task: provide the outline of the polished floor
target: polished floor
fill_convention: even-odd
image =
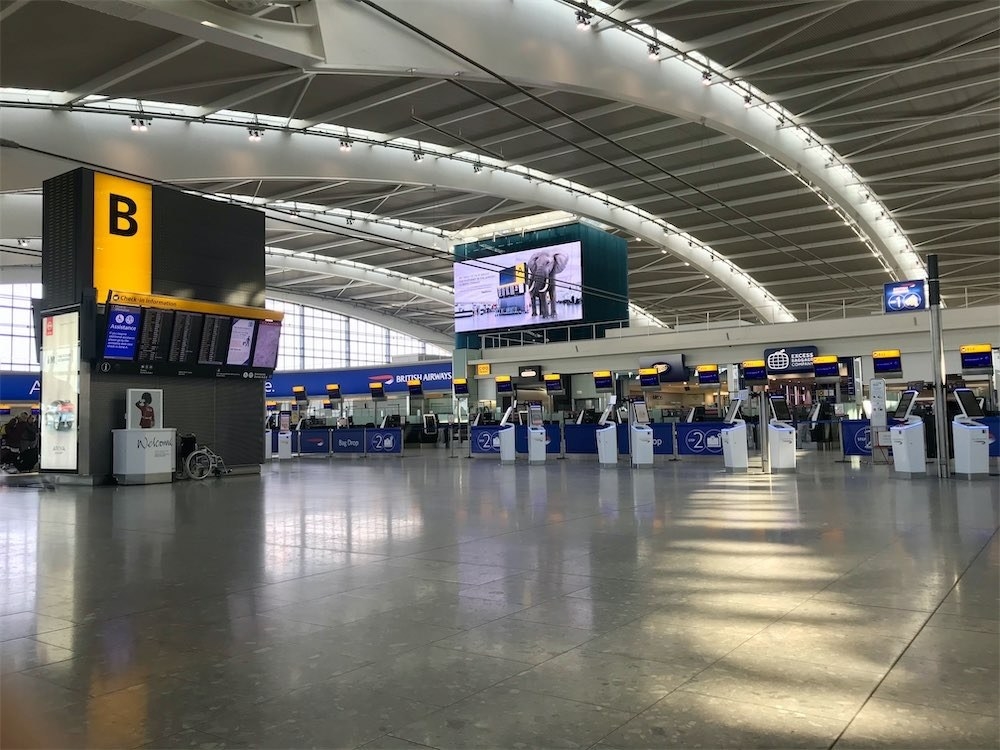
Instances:
[[[834,456],[804,454],[796,477],[728,476],[715,463],[677,462],[634,473],[567,459],[536,468],[448,458],[430,452],[396,461],[338,462],[319,458],[265,466],[263,476],[139,488],[65,489],[0,486],[0,644],[5,743],[47,747],[504,748],[997,748],[1000,543],[997,482],[893,481],[885,468],[834,463]]]

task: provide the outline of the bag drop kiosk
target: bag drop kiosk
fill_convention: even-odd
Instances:
[[[651,467],[653,463],[653,435],[646,403],[642,398],[632,402],[631,407],[632,414],[629,423],[631,466],[635,468],[644,467]]]
[[[906,478],[926,475],[924,425],[920,417],[914,417],[911,413],[916,403],[917,390],[908,390],[903,393],[892,418],[894,422],[890,427],[890,435],[895,474]]]
[[[544,464],[546,460],[546,442],[547,436],[543,421],[541,404],[531,403],[528,408],[527,440],[528,444],[528,458],[529,464]]]
[[[721,438],[725,468],[729,472],[744,472],[748,471],[749,460],[746,422],[739,418],[740,410],[745,399],[745,393],[741,392],[731,403],[723,420],[725,425],[721,431]]]
[[[986,417],[973,392],[967,388],[955,388],[954,395],[961,413],[953,417],[952,428],[956,474],[969,479],[988,476],[989,472],[989,428],[976,420]]]
[[[500,422],[498,436],[500,444],[500,459],[502,465],[511,465],[515,463],[516,450],[515,443],[515,426],[511,421],[511,417],[515,411],[518,403],[514,399],[505,412]]]
[[[596,431],[596,437],[599,462],[600,466],[617,466],[618,459],[617,428],[617,422],[609,417],[616,408],[617,396],[611,395],[608,400],[608,405],[600,417]]]
[[[770,395],[768,400],[771,414],[767,427],[768,435],[768,452],[769,464],[771,472],[794,472],[796,468],[796,431],[785,395]]]

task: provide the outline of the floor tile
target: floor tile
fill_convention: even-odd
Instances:
[[[934,708],[967,712],[995,716],[1000,715],[1000,669],[986,665],[979,666],[948,661],[935,661],[918,658],[908,653],[902,656],[875,693],[873,697],[927,706]]]
[[[907,650],[908,655],[929,660],[946,661],[995,668],[1000,668],[1000,640],[994,634],[975,631],[963,631],[957,635],[955,630],[927,626],[919,633]]]
[[[17,672],[70,659],[74,655],[72,651],[31,638],[22,638],[0,642],[0,673]]]
[[[586,748],[628,720],[631,714],[549,696],[496,686],[419,721],[412,723],[394,731],[395,736],[444,750],[462,750],[466,748]]]
[[[671,664],[610,654],[584,652],[576,648],[506,680],[501,686],[550,695],[634,713],[642,711],[682,684],[703,667],[680,663]]]
[[[780,621],[783,625],[794,623],[806,626],[831,627],[850,632],[854,638],[863,638],[867,636],[890,637],[910,640],[927,621],[929,615],[923,612],[877,606],[867,606],[817,599],[808,599],[784,615]]]
[[[769,626],[740,646],[738,653],[765,658],[770,655],[819,664],[835,664],[839,667],[872,672],[885,673],[907,646],[907,641],[900,638],[890,638],[836,626],[817,627],[790,622],[780,621]]]
[[[744,627],[735,629],[686,627],[675,622],[665,625],[641,619],[630,624],[596,637],[582,646],[583,651],[617,654],[638,659],[648,659],[670,663],[677,662],[705,665],[722,657],[743,643],[751,636]]]
[[[393,610],[392,616],[437,626],[465,630],[508,616],[524,609],[524,605],[517,603],[507,603],[460,595],[447,595],[424,600],[416,604]]]
[[[480,654],[532,664],[538,664],[594,638],[594,632],[563,626],[556,626],[505,618],[475,628],[437,642],[437,646]]]
[[[959,748],[963,750],[996,750],[998,739],[996,718],[963,712],[943,710],[917,705],[874,698],[868,702],[849,726],[835,746],[836,750],[884,748],[897,748],[901,750],[937,750],[948,747]]]
[[[0,616],[0,641],[4,641],[34,636],[38,634],[66,628],[73,625],[73,622],[32,612],[23,612]]]
[[[928,626],[960,630],[968,630],[996,634],[1000,634],[1000,619],[968,616],[937,611],[927,623]]]
[[[168,748],[172,750],[230,750],[238,748],[248,748],[252,745],[230,743],[220,738],[192,729],[187,729],[170,736],[154,740],[141,747],[150,750],[164,750]]]
[[[624,604],[569,597],[560,597],[519,611],[509,616],[514,619],[580,628],[599,633],[620,627],[638,619],[656,608],[639,604]]]
[[[845,722],[825,717],[805,714],[786,708],[778,708],[683,692],[674,692],[606,737],[597,747],[602,749],[676,748],[686,750],[690,748],[758,748],[762,750],[776,748],[828,748],[841,730]]]

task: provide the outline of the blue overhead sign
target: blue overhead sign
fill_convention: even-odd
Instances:
[[[451,392],[452,386],[452,361],[444,360],[401,365],[393,365],[320,371],[286,372],[276,373],[267,380],[265,387],[268,398],[291,397],[293,385],[303,385],[310,394],[325,394],[327,383],[338,383],[342,394],[369,397],[369,384],[382,383],[387,394],[397,393],[406,395],[409,391],[407,381],[420,380],[425,393],[441,391]]]
[[[7,402],[39,401],[41,392],[39,373],[7,372],[0,372],[0,401]]]
[[[813,359],[818,353],[817,346],[789,346],[777,348],[769,348],[764,351],[764,357],[767,373],[771,375],[806,373],[813,374]]]
[[[927,305],[926,282],[922,280],[914,280],[889,283],[884,285],[884,309],[885,313],[912,312],[926,309]]]

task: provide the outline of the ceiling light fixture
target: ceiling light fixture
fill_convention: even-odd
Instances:
[[[482,172],[482,165],[477,163],[473,165],[473,172],[477,174]]]
[[[350,152],[352,148],[353,143],[350,139],[342,138],[340,141],[340,150],[343,152]]]
[[[248,140],[251,142],[257,142],[261,141],[263,133],[262,129],[254,128],[248,128]]]
[[[710,72],[706,70],[702,74],[702,83],[705,87],[711,85],[712,81],[712,77]]]
[[[661,50],[660,45],[651,42],[648,46],[648,55],[651,61],[658,61]]]
[[[422,162],[424,159],[424,155],[421,151],[417,151],[413,153],[413,158],[414,162]]]
[[[591,28],[591,24],[592,14],[587,11],[581,9],[576,11],[577,30],[585,31]]]
[[[744,98],[744,108],[749,110],[752,106],[752,99],[750,95],[746,95]]]
[[[26,248],[30,242],[26,239],[21,238],[23,239],[18,239],[18,245],[23,248]]]
[[[130,117],[130,127],[131,131],[146,132],[151,125],[151,119],[143,117]]]

